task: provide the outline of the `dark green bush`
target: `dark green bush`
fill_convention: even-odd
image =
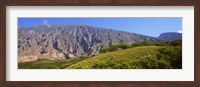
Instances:
[[[109,47],[103,48],[101,48],[99,52],[102,53],[104,53],[116,51],[120,50],[125,49],[131,48],[132,46],[126,43],[113,43],[115,44],[111,44]]]
[[[86,59],[90,57],[86,54],[83,54],[78,58],[82,59]]]
[[[109,48],[110,48],[110,51],[117,51],[118,50],[131,48],[131,45],[130,45],[126,43],[114,43],[116,44],[111,44]]]
[[[156,46],[171,46],[171,43],[168,41],[164,42],[159,42],[153,44]]]
[[[149,41],[144,41],[142,42],[133,43],[132,46],[132,47],[145,46],[150,46],[154,45],[154,43]]]
[[[110,48],[109,47],[107,48],[101,48],[99,52],[101,53],[105,53],[110,52]]]
[[[113,44],[109,47],[114,48],[126,49],[131,48],[131,45],[130,45],[126,43],[117,43]]]
[[[182,46],[182,40],[175,40],[170,42],[171,44],[171,46]]]

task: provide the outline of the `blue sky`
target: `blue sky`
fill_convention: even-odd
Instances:
[[[30,27],[38,25],[46,25],[57,24],[66,25],[77,24],[94,26],[99,27],[112,29],[117,30],[125,31],[130,32],[137,33],[145,35],[157,37],[158,36],[162,33],[165,32],[182,32],[182,18],[18,18],[18,27]]]

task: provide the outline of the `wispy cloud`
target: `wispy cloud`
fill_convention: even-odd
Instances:
[[[176,32],[181,33],[182,33],[182,30],[179,30]]]
[[[48,21],[46,20],[44,20],[43,23],[44,25],[48,25]]]
[[[48,28],[52,26],[48,23],[48,20],[44,20],[43,22],[44,26],[45,24]]]

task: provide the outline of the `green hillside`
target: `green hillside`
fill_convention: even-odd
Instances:
[[[169,66],[170,65],[164,62],[165,61],[155,59],[157,54],[159,53],[158,49],[164,48],[161,46],[144,46],[140,47],[137,47],[124,50],[123,50],[101,54],[98,56],[92,57],[94,58],[87,59],[78,63],[72,65],[66,68],[73,69],[82,69],[80,68],[87,69],[122,69],[120,68],[124,69],[128,68],[132,69],[136,68],[159,68],[159,63],[162,66],[166,66],[162,68],[171,68],[167,66]],[[145,63],[145,66],[150,66],[148,67],[144,67],[140,65],[143,64]]]

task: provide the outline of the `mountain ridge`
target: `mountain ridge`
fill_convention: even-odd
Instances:
[[[62,25],[64,26],[58,25],[41,25],[43,26],[38,26],[27,28],[20,28],[18,32],[18,61],[20,62],[33,61],[40,59],[53,59],[51,60],[58,59],[75,58],[80,56],[83,54],[87,54],[91,56],[99,55],[99,51],[102,47],[106,47],[113,43],[134,43],[144,41],[159,42],[164,41],[158,38],[139,34],[135,33],[131,33],[129,32],[116,30],[97,27],[85,25]]]
[[[159,38],[166,41],[170,41],[182,39],[182,33],[172,32],[166,32],[161,34],[160,34],[158,38]]]

